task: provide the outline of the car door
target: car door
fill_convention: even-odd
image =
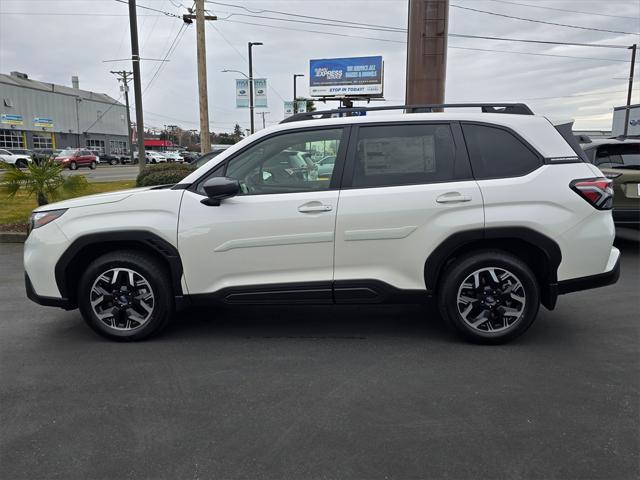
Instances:
[[[309,174],[304,167],[291,164],[291,157],[299,152],[310,153],[321,150],[344,156],[346,130],[341,127],[287,130],[260,139],[216,166],[185,192],[181,206],[178,231],[178,246],[182,259],[186,286],[190,294],[215,294],[223,296],[227,301],[258,302],[271,300],[331,302],[335,222],[338,197],[338,170],[330,178],[320,179]],[[239,179],[242,191],[239,195],[225,200],[218,206],[207,206],[200,202],[205,198],[203,184],[210,176],[224,176]]]
[[[482,199],[479,188],[472,175],[459,123],[419,123],[398,122],[391,124],[372,124],[353,127],[342,189],[340,194],[336,230],[335,265],[335,302],[375,301],[386,292],[400,290],[425,291],[425,261],[436,247],[448,237],[460,231],[482,228],[484,224]]]

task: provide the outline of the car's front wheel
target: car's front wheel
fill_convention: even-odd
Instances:
[[[539,308],[539,287],[535,276],[529,267],[518,258],[506,252],[498,251],[481,251],[472,253],[453,262],[446,271],[439,287],[438,302],[441,314],[463,337],[476,343],[495,344],[507,342],[517,337],[526,331],[536,318]]]
[[[89,166],[91,170],[96,169],[97,165],[95,161],[92,161]]]
[[[27,160],[22,159],[18,159],[16,162],[16,167],[20,169],[24,169],[27,168],[28,164]]]
[[[113,340],[122,341],[133,341],[142,340],[161,331],[170,321],[174,309],[172,290],[166,270],[152,258],[142,253],[131,251],[118,251],[103,255],[92,262],[82,276],[78,292],[78,306],[86,322],[98,333]]]
[[[72,170],[77,170],[78,166],[76,162],[75,161],[71,161],[69,165],[69,169]]]

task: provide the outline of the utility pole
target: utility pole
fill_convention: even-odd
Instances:
[[[298,77],[304,77],[304,74],[293,74],[293,108],[294,114],[297,113],[298,108],[297,107],[297,86],[296,81]]]
[[[265,111],[257,113],[262,116],[262,127],[263,129],[266,128],[265,117],[266,114],[270,114],[270,112],[264,112]]]
[[[252,52],[252,47],[264,44],[261,42],[248,42],[248,51],[249,73],[249,80],[250,114],[250,132],[252,135],[255,131],[254,124],[254,104],[253,81],[253,75]]]
[[[449,0],[409,0],[409,6],[407,43],[406,104],[444,104],[446,72]]]
[[[132,72],[128,72],[123,70],[124,71],[111,71],[112,74],[116,75],[118,81],[123,83],[122,90],[123,88],[124,93],[126,109],[126,116],[128,136],[128,145],[129,155],[132,155],[133,150],[132,139],[132,131],[130,115],[130,109],[128,93],[129,90],[128,85]]]
[[[206,56],[205,35],[205,21],[217,20],[217,16],[209,15],[205,15],[205,0],[195,0],[196,8],[196,13],[194,16],[191,9],[189,9],[190,14],[182,16],[185,23],[192,23],[192,19],[196,19],[197,44],[198,83],[199,87],[200,127],[200,136],[201,154],[211,152],[211,143],[209,127],[208,97],[207,86]]]
[[[632,53],[630,70],[627,101],[625,115],[624,134],[625,139],[627,137],[629,124],[630,108],[632,98],[632,94],[634,73],[635,62],[636,56],[637,44],[633,44],[629,49],[631,49]]]
[[[140,172],[144,168],[146,161],[144,143],[144,126],[142,100],[141,73],[140,72],[140,60],[138,40],[137,21],[136,0],[129,0],[129,14],[131,38],[132,59],[133,69],[133,76],[135,99],[138,151],[138,159]],[[133,161],[133,152],[131,152],[132,163]]]

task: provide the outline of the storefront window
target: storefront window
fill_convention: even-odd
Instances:
[[[88,139],[86,143],[87,148],[91,150],[97,150],[99,153],[104,154],[105,152],[105,141],[101,140]]]
[[[0,148],[7,149],[24,149],[26,148],[22,132],[11,130],[0,130]]]
[[[33,149],[49,149],[53,148],[52,134],[44,134],[46,135],[38,134],[33,134]]]

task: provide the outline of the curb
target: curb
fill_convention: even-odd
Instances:
[[[0,243],[24,243],[27,237],[27,233],[15,232],[0,232]]]

